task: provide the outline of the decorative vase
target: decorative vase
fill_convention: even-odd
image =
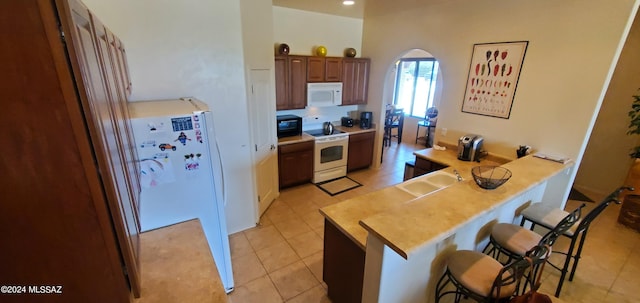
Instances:
[[[289,46],[287,44],[283,43],[281,44],[280,44],[278,49],[278,53],[282,55],[288,55],[290,50]]]
[[[356,52],[355,48],[349,48],[345,49],[345,56],[348,57],[354,57],[356,56]]]
[[[326,47],[322,46],[318,46],[315,51],[317,56],[319,56],[323,57],[327,55],[327,51]]]

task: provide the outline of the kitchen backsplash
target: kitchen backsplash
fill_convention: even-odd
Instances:
[[[277,111],[275,115],[281,115],[290,114],[302,117],[303,119],[303,125],[302,127],[303,131],[322,128],[322,123],[328,121],[333,123],[339,125],[341,117],[345,117],[347,116],[355,119],[359,119],[358,105],[347,105],[345,106],[340,106],[318,107],[295,110],[287,110]]]

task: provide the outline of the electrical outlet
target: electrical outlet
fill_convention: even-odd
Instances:
[[[318,121],[320,117],[319,116],[309,115],[303,117],[303,122],[310,123],[314,123]]]
[[[441,130],[441,134],[442,136],[446,136],[447,134],[447,128],[442,128]]]

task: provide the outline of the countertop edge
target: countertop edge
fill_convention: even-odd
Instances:
[[[555,170],[539,180],[531,183],[497,202],[482,211],[477,213],[452,227],[445,230],[430,239],[425,239],[422,243],[403,248],[396,244],[381,232],[379,230],[380,228],[373,225],[368,222],[377,219],[382,220],[391,213],[378,214],[371,217],[365,218],[359,221],[359,225],[363,227],[367,232],[376,236],[386,245],[402,256],[406,259],[412,255],[412,253],[421,247],[450,236],[452,231],[456,230],[461,226],[478,217],[498,207],[538,185],[559,174],[564,170],[576,164],[571,162],[566,164],[555,163],[559,166]],[[432,201],[426,201],[431,194],[416,199],[413,203],[428,203]],[[451,190],[456,188],[455,185],[440,191],[443,192],[448,189]],[[512,167],[516,161],[505,164],[508,167]],[[533,158],[532,156],[528,156],[522,159],[529,158]]]
[[[363,245],[362,243],[352,236],[352,234],[345,230],[339,223],[332,219],[330,215],[319,209],[319,211],[323,217],[336,227],[339,230],[347,237],[356,244],[364,251],[366,251],[366,243]]]
[[[310,141],[314,141],[316,138],[308,134],[303,131],[302,135],[279,138],[278,137],[278,141],[277,145],[280,146],[291,144],[300,143]],[[374,132],[377,130],[373,127],[367,129],[363,129],[358,126],[348,127],[336,126],[336,129],[343,131],[349,134],[357,134],[369,132]]]
[[[314,137],[303,132],[304,133],[298,136],[292,136],[288,137],[278,138],[278,146],[305,142],[310,141],[314,141],[315,139]]]

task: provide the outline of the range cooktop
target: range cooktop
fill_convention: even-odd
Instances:
[[[315,137],[321,137],[328,136],[345,133],[344,131],[334,129],[333,133],[329,135],[324,134],[324,133],[323,129],[316,129],[312,130],[308,130],[304,132]]]

